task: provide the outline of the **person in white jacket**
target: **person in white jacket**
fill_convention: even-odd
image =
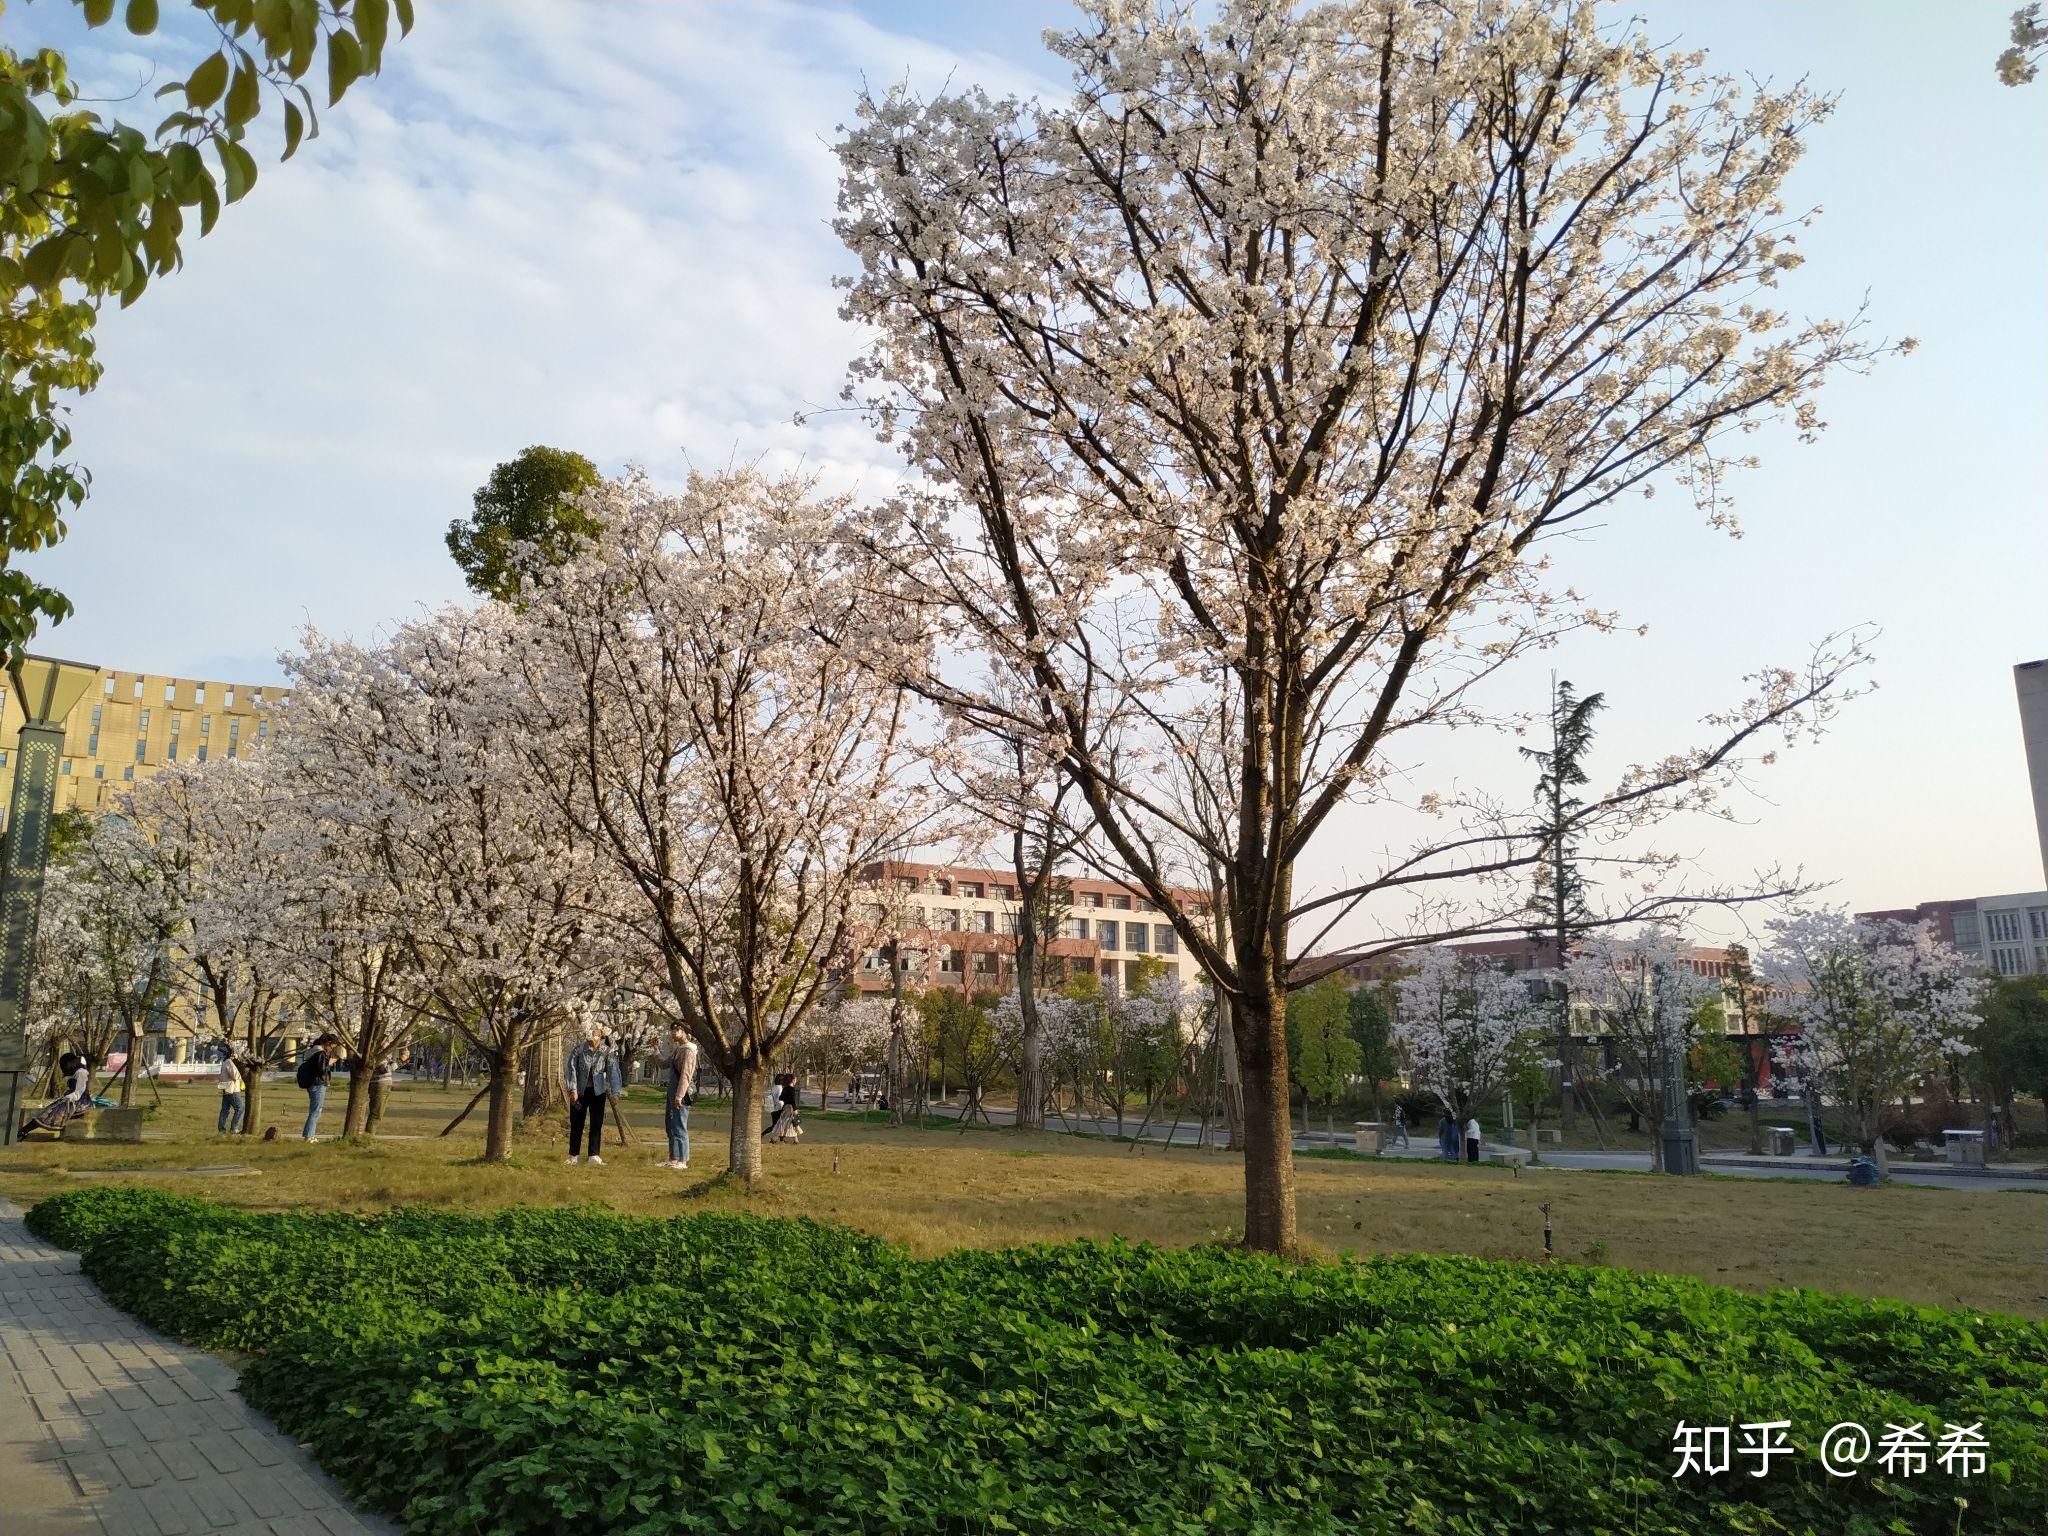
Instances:
[[[1474,1116],[1468,1118],[1464,1131],[1465,1153],[1467,1163],[1476,1163],[1480,1161],[1480,1153],[1482,1133],[1479,1120]]]
[[[217,1133],[232,1134],[239,1132],[246,1106],[245,1083],[230,1049],[221,1059],[218,1075],[221,1102],[217,1129]]]

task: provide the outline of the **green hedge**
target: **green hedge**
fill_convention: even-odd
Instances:
[[[1751,1296],[1675,1277],[1434,1257],[1298,1267],[1231,1252],[1082,1243],[917,1260],[883,1242],[814,1223],[709,1215],[656,1222],[585,1210],[517,1210],[484,1217],[405,1209],[376,1216],[250,1214],[145,1192],[84,1189],[35,1207],[36,1230],[85,1250],[87,1268],[114,1299],[159,1327],[253,1355],[243,1389],[364,1500],[429,1533],[651,1532],[1440,1533],[2015,1533],[2048,1530],[2048,1328],[2016,1318],[1796,1292]],[[1983,1423],[1993,1466],[1980,1477],[1826,1477],[1813,1453],[1822,1431],[1840,1421]],[[1790,1419],[1796,1455],[1763,1478],[1673,1479],[1672,1433],[1678,1423]]]

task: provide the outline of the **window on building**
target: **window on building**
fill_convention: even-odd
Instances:
[[[103,764],[95,764],[93,776],[97,780],[103,780],[105,775],[105,768]]]
[[[916,891],[919,882],[910,877],[896,877],[896,889],[905,892]]]
[[[140,677],[136,677],[133,682],[132,697],[138,700],[143,697],[144,689],[144,680]]]
[[[2025,969],[2024,952],[2017,948],[1993,948],[1991,954],[1993,967],[2000,976],[2007,977],[2023,974]]]
[[[2048,939],[2048,908],[2029,908],[2028,916],[2030,937],[2037,940]]]
[[[268,719],[260,719],[257,723],[257,733],[259,746],[267,739]]]
[[[195,757],[197,762],[204,763],[207,759],[207,745],[203,740],[196,749]]]
[[[194,701],[195,705],[203,706],[205,702],[206,686],[203,682],[195,685],[194,694]]]
[[[957,974],[964,974],[965,964],[965,951],[950,948],[940,951],[940,969],[942,973]]]
[[[997,972],[997,957],[991,952],[978,952],[974,954],[973,967],[974,974],[978,976],[994,976]]]
[[[61,774],[66,775],[70,775],[73,771],[73,762],[71,758],[66,758],[61,761],[60,770]]]
[[[1002,930],[1005,934],[1018,935],[1023,934],[1025,921],[1023,912],[1012,912],[1004,914]]]
[[[229,727],[227,757],[232,758],[237,757],[239,729],[239,721],[231,719],[228,723]]]
[[[1118,923],[1111,920],[1098,920],[1096,924],[1097,936],[1103,950],[1116,950],[1118,946]]]
[[[991,934],[995,931],[994,922],[995,915],[992,911],[982,910],[970,914],[972,925],[972,930],[980,933]]]
[[[175,696],[175,681],[167,680],[164,685],[164,703],[173,703]]]
[[[1088,920],[1083,918],[1066,918],[1060,923],[1060,933],[1063,938],[1086,939],[1088,935]]]
[[[1977,914],[1973,911],[1957,911],[1953,916],[1953,930],[1958,948],[1973,953],[1980,949],[1981,943],[1980,927]]]
[[[97,704],[92,707],[91,714],[91,729],[95,734],[99,730],[102,722],[103,706]]]
[[[1000,899],[1006,902],[1014,901],[1017,899],[1015,886],[1007,884],[992,887],[992,893]]]
[[[862,968],[867,973],[886,972],[888,968],[888,960],[886,952],[882,950],[876,950],[868,953],[863,957]]]
[[[1137,911],[1144,913],[1151,913],[1157,910],[1149,900],[1141,897],[1136,899],[1135,906]]]
[[[1179,954],[1177,934],[1170,924],[1153,924],[1154,952],[1161,955],[1175,955]]]
[[[1124,924],[1126,947],[1136,953],[1145,953],[1148,949],[1148,925],[1142,922],[1132,921]]]
[[[1112,895],[1109,899],[1108,905],[1114,910],[1131,910],[1131,898],[1126,895]]]
[[[145,707],[138,712],[137,735],[146,735],[149,729],[150,721],[150,710]]]
[[[1101,908],[1103,904],[1102,894],[1095,892],[1082,893],[1079,904],[1089,908]]]
[[[963,898],[980,899],[982,895],[982,883],[973,881],[960,881],[958,887],[957,894]]]
[[[143,738],[138,738],[135,743],[134,761],[141,762],[145,760],[146,742]]]
[[[0,750],[0,767],[6,766],[8,759],[8,753],[4,750]]]
[[[1985,913],[1985,923],[1989,940],[1993,943],[2018,941],[2020,934],[2020,914],[2015,909]]]
[[[134,767],[131,765],[124,767],[123,780],[133,781],[134,777]]]
[[[210,730],[211,716],[202,715],[199,719],[199,732],[202,737],[206,736],[210,734]]]
[[[225,707],[231,709],[235,708],[236,690],[232,687],[225,688]]]
[[[961,930],[961,917],[958,909],[938,909],[935,913],[934,928],[939,931],[956,932]]]
[[[116,681],[114,677],[110,675],[104,679],[103,696],[112,697],[115,691]]]

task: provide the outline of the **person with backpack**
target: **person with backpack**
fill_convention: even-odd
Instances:
[[[604,1038],[600,1024],[593,1020],[588,1026],[585,1039],[572,1050],[565,1061],[565,1088],[569,1099],[570,1151],[567,1164],[579,1163],[585,1126],[588,1125],[588,1161],[601,1167],[600,1145],[606,1105],[623,1094],[624,1082],[617,1056]]]
[[[315,1041],[312,1047],[301,1060],[297,1070],[296,1084],[308,1095],[308,1109],[301,1138],[310,1144],[318,1141],[317,1130],[332,1072],[333,1063],[332,1048],[339,1044],[338,1036],[324,1032]]]

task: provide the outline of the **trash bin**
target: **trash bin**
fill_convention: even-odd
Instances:
[[[1788,1157],[1794,1154],[1795,1132],[1792,1127],[1780,1126],[1771,1126],[1769,1130],[1769,1150],[1771,1155],[1779,1157]]]
[[[1953,1165],[1983,1167],[1986,1162],[1986,1137],[1984,1131],[1965,1128],[1956,1128],[1943,1131],[1948,1161]]]
[[[1852,1186],[1863,1187],[1874,1187],[1880,1182],[1877,1167],[1874,1159],[1868,1156],[1856,1156],[1851,1158],[1848,1165],[1847,1180]]]
[[[1376,1122],[1355,1122],[1354,1127],[1354,1149],[1359,1155],[1376,1156],[1381,1152],[1381,1125]]]

